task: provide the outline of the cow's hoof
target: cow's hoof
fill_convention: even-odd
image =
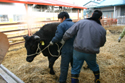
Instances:
[[[54,71],[50,71],[51,76],[52,75],[55,75],[55,72]]]

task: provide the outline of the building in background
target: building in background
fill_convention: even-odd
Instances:
[[[30,20],[37,21],[47,21],[54,20],[58,20],[57,16],[58,16],[59,13],[63,11],[67,11],[72,19],[78,19],[78,9],[76,8],[63,7],[57,6],[41,5],[29,4],[28,4],[28,18],[30,18]],[[27,14],[25,4],[19,3],[6,3],[0,2],[0,24],[13,23],[19,22],[23,22],[27,21],[27,16],[26,16]],[[82,13],[80,8],[79,10],[79,18],[83,18],[83,11]]]
[[[114,18],[118,18],[120,16],[125,16],[125,0],[104,0],[98,4],[94,6],[91,6],[87,7],[87,11],[90,11],[86,14],[88,14],[88,17],[90,17],[93,11],[97,9],[101,10],[103,12],[103,16],[106,18],[107,17]]]
[[[0,11],[1,9],[0,14],[0,23],[14,22],[19,22],[24,20],[23,17],[25,15],[26,15],[25,5],[24,4],[14,3],[6,3],[0,2]]]
[[[79,18],[78,17],[78,9],[76,8],[62,7],[58,6],[54,6],[40,5],[33,5],[32,7],[31,5],[32,11],[33,12],[37,14],[40,13],[45,17],[46,15],[47,17],[43,19],[45,20],[58,20],[58,18],[57,17],[60,12],[65,11],[69,13],[70,17],[70,18],[75,19]],[[79,13],[80,19],[83,15],[82,16],[83,13],[81,11],[81,9],[79,9]]]
[[[93,7],[94,5],[94,7],[98,5],[99,4],[101,4],[99,3],[105,0],[92,0],[90,1],[83,5],[83,6],[88,7],[86,8]]]
[[[90,1],[83,5],[83,6],[87,8],[88,9],[84,9],[84,13],[82,14],[84,14],[84,18],[86,18],[87,15],[90,17],[93,11],[93,9],[92,8],[98,5],[103,1],[105,0],[92,0]]]
[[[95,6],[93,6],[87,7],[87,11],[86,9],[87,13],[88,17],[91,17],[93,11],[97,9],[101,10],[103,13],[103,17],[106,18],[112,18],[117,19],[117,24],[125,24],[125,0],[105,0],[103,1],[97,5]],[[84,12],[85,17],[87,15],[85,14],[86,12]]]

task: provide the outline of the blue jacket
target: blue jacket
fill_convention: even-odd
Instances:
[[[72,20],[68,18],[65,20],[57,26],[57,29],[55,35],[52,40],[53,44],[54,43],[60,42],[63,37],[64,33],[75,23],[73,22],[72,21]],[[67,40],[62,48],[61,52],[64,53],[72,53],[73,48],[73,44],[74,38],[70,38],[72,39]]]

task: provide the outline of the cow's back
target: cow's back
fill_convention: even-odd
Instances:
[[[57,31],[57,25],[58,27],[59,23],[50,23],[48,24],[47,24],[42,27],[41,28],[40,30],[35,33],[35,35],[41,36],[40,37],[40,38],[47,39],[47,40],[51,40],[55,35],[56,29]]]

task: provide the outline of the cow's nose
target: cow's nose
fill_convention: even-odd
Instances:
[[[26,60],[28,62],[32,62],[34,60],[31,58],[27,57]]]

